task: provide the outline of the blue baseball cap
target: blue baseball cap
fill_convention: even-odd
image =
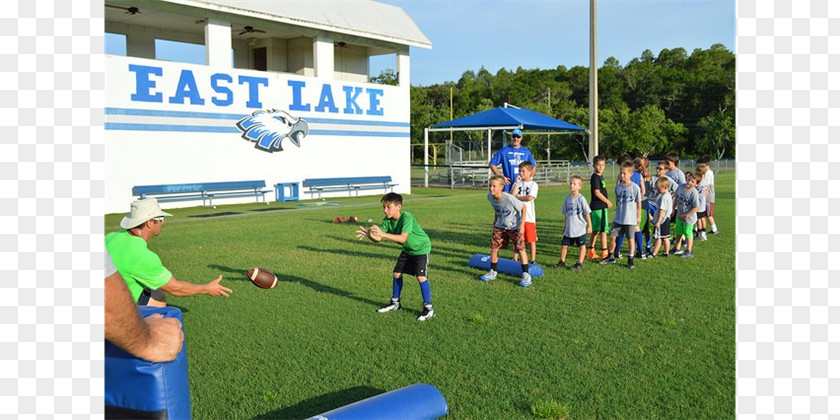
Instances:
[[[519,129],[517,128],[512,131],[512,136],[515,136],[522,137],[522,131]]]

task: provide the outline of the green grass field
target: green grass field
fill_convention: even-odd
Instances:
[[[542,188],[537,202],[538,262],[547,273],[525,289],[516,286],[520,279],[504,275],[487,284],[476,280],[482,272],[466,265],[472,254],[488,254],[493,212],[482,191],[414,188],[403,207],[414,214],[433,241],[430,275],[436,316],[425,323],[415,321],[423,302],[414,278],[407,276],[403,290],[403,311],[379,315],[374,310],[389,300],[392,268],[400,249],[397,244],[355,240],[356,225],[331,223],[336,216],[382,219],[379,196],[328,199],[341,205],[299,207],[297,202],[172,209],[161,234],[149,244],[178,279],[205,284],[221,273],[234,292],[229,298],[204,296],[169,298],[169,303],[183,310],[187,340],[193,417],[199,419],[246,418],[305,418],[389,390],[420,382],[432,384],[445,395],[452,419],[580,418],[731,418],[735,416],[735,178],[732,173],[717,175],[716,221],[721,233],[695,245],[695,259],[638,260],[632,272],[623,263],[604,267],[588,260],[581,273],[554,269],[563,228],[560,211],[568,186]],[[275,289],[265,290],[253,286],[245,275],[250,267],[268,268],[282,280]],[[117,230],[122,214],[105,216],[105,233]],[[218,212],[238,212],[226,217],[194,217]],[[567,261],[574,261],[577,251],[571,250]]]

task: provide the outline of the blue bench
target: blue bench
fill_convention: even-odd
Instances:
[[[265,194],[272,191],[268,189],[264,189],[266,185],[264,180],[254,180],[252,181],[218,182],[175,184],[151,185],[134,186],[132,190],[134,196],[138,196],[142,199],[152,197],[156,198],[160,202],[166,202],[196,200],[202,200],[204,207],[214,207],[212,202],[213,198],[247,197],[253,195],[258,203],[261,197],[263,202],[267,204]]]
[[[329,178],[312,178],[303,180],[303,186],[308,188],[312,199],[317,192],[319,199],[322,193],[326,192],[347,191],[349,197],[355,192],[358,197],[360,190],[381,189],[385,192],[393,191],[393,186],[399,185],[392,182],[391,176],[371,176],[367,177],[351,177]]]

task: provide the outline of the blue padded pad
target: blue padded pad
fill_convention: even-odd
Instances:
[[[391,391],[349,404],[310,418],[310,419],[329,420],[397,419],[406,420],[433,420],[448,414],[448,407],[444,397],[433,385],[418,383]]]
[[[499,258],[497,266],[497,271],[501,273],[507,274],[519,277],[522,275],[522,270],[520,262],[515,261],[511,259]],[[474,254],[470,259],[468,264],[470,267],[477,268],[484,270],[490,270],[490,255],[478,254]],[[544,273],[543,269],[537,264],[530,264],[528,271],[532,278],[542,277]]]
[[[136,358],[106,340],[105,345],[105,402],[107,418],[131,417],[181,419],[191,419],[191,410],[187,362],[186,342],[174,361],[163,363],[153,363]],[[167,318],[174,317],[183,323],[181,310],[173,307],[158,308],[147,306],[138,306],[141,316],[145,317],[155,313],[160,313]]]

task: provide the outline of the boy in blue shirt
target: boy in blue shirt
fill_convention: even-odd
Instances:
[[[381,228],[377,225],[373,225],[366,229],[361,225],[356,233],[359,239],[367,238],[374,242],[380,242],[383,238],[401,244],[403,248],[399,256],[393,271],[392,296],[390,303],[378,309],[379,313],[401,310],[400,298],[403,281],[402,274],[415,275],[419,283],[424,303],[422,312],[417,321],[424,321],[434,316],[430,287],[427,275],[431,245],[430,239],[417,222],[414,216],[410,213],[402,210],[402,195],[393,192],[385,195],[381,199],[384,215]]]
[[[522,132],[519,128],[512,131],[512,137],[511,144],[504,147],[494,154],[489,164],[491,171],[496,175],[502,175],[504,181],[503,188],[503,192],[510,192],[513,184],[519,176],[519,165],[524,161],[529,161],[535,169],[536,163],[530,151],[527,147],[521,146],[522,136]],[[502,174],[500,174],[497,165],[502,164]]]

